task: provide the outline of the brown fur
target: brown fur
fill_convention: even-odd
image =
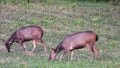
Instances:
[[[21,46],[27,51],[26,47],[24,43],[24,42],[31,41],[33,42],[34,47],[32,51],[33,53],[35,50],[36,46],[36,42],[40,42],[43,46],[44,45],[45,50],[47,53],[46,48],[46,46],[44,42],[42,41],[43,33],[43,29],[42,31],[41,27],[37,26],[25,26],[27,27],[23,27],[21,28],[16,30],[10,37],[10,38],[7,39],[9,40],[6,40],[5,44],[8,51],[9,52],[10,52],[10,48],[13,43],[15,42],[19,44]]]
[[[66,54],[69,50],[71,53],[71,61],[73,59],[72,56],[73,56],[73,52],[75,49],[79,49],[87,47],[89,47],[92,53],[92,57],[94,58],[94,54],[95,52],[97,59],[98,57],[98,51],[95,46],[95,42],[99,39],[98,38],[97,34],[92,31],[85,31],[83,32],[79,32],[69,35],[62,40],[62,42],[54,49],[53,47],[49,58],[50,61],[54,60],[54,59],[59,52],[63,50],[64,53],[63,54],[60,59],[60,61],[63,57],[65,53]]]

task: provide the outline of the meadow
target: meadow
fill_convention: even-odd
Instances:
[[[42,2],[26,4],[26,2],[18,3],[1,3],[0,6],[0,68],[119,68],[120,66],[120,15],[120,5],[116,6],[114,6],[109,3],[102,3],[104,2],[99,3],[89,2],[85,2],[61,0],[47,0],[43,1],[41,0]],[[92,60],[91,54],[89,49],[87,48],[76,50],[74,56],[73,61],[70,61],[70,53],[67,53],[64,58],[64,60],[60,61],[59,60],[61,53],[60,53],[56,56],[55,60],[51,62],[48,60],[48,56],[45,55],[43,46],[42,46],[38,44],[36,50],[34,54],[26,54],[24,50],[19,47],[16,43],[13,44],[11,50],[12,48],[13,53],[8,53],[4,45],[5,40],[9,38],[10,36],[15,30],[28,25],[36,25],[41,26],[44,32],[43,40],[44,40],[47,45],[48,54],[50,54],[51,48],[55,48],[61,41],[64,37],[70,34],[81,31],[91,30],[97,33],[100,39],[96,42],[96,46],[99,51],[100,57],[100,59],[98,59]],[[32,48],[32,43],[30,42],[26,42],[27,48],[30,52]]]

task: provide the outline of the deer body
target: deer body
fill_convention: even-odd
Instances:
[[[43,33],[43,29],[42,31],[41,27],[37,26],[25,26],[27,27],[23,27],[21,28],[16,30],[10,37],[11,38],[7,38],[9,39],[5,42],[6,47],[8,51],[9,52],[10,52],[10,48],[13,43],[16,42],[17,43],[27,51],[27,49],[24,43],[24,42],[31,41],[32,41],[33,45],[34,45],[33,48],[32,52],[34,52],[36,47],[36,42],[38,42],[42,44],[43,45],[44,45],[45,50],[47,53],[46,48],[46,44],[42,41]]]
[[[82,32],[79,32],[69,35],[62,40],[61,43],[54,49],[53,47],[49,58],[51,60],[53,60],[59,52],[63,50],[63,56],[62,54],[60,61],[63,57],[65,53],[66,54],[69,50],[71,53],[71,61],[73,59],[72,56],[73,56],[73,52],[75,49],[79,49],[83,48],[87,46],[89,47],[92,53],[93,58],[94,58],[93,54],[96,53],[97,58],[98,56],[98,52],[94,44],[95,44],[95,43],[98,39],[97,35],[95,35],[97,34],[92,31],[86,31]]]

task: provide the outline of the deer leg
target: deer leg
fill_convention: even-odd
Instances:
[[[91,45],[87,44],[87,45],[91,52],[92,58],[93,60],[94,58],[94,52],[93,45]]]
[[[72,50],[71,52],[71,62],[73,60],[73,56],[74,52]]]
[[[28,52],[27,48],[25,44],[23,44],[23,47],[26,52]]]
[[[95,46],[94,44],[93,49],[96,55],[96,58],[99,59],[99,53]]]
[[[40,40],[37,40],[41,43],[40,44],[44,46],[44,49],[46,53],[46,56],[48,56],[47,52],[46,43],[45,45],[44,41]]]
[[[92,59],[94,59],[94,53],[93,46],[90,47],[90,48],[92,56]]]
[[[20,42],[19,44],[27,53],[28,51],[25,44],[22,42]]]
[[[36,47],[36,40],[33,40],[32,43],[33,43],[33,47],[32,51],[34,54]]]
[[[60,62],[62,60],[64,56],[67,52],[68,51],[64,51],[60,58]]]

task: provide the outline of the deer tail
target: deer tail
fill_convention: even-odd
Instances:
[[[96,41],[98,41],[98,38],[99,40],[97,33],[96,35]]]

